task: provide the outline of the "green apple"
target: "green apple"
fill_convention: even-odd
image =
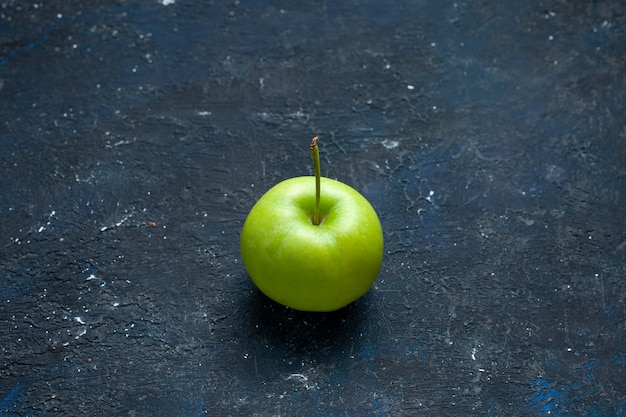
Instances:
[[[260,198],[250,212],[244,224],[241,235],[241,252],[244,265],[255,285],[267,296],[277,302],[297,310],[325,312],[339,309],[356,300],[368,291],[379,273],[383,256],[383,234],[379,219],[373,207],[359,192],[344,183],[319,176],[319,155],[316,162],[316,176],[290,178],[276,185]],[[317,153],[316,138],[310,147]]]

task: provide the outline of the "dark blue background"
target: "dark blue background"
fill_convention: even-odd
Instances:
[[[0,13],[0,416],[26,415],[337,416],[626,416],[626,115],[626,7],[621,1],[296,1],[139,1],[71,1],[57,2],[4,1]],[[308,144],[314,135],[320,135],[323,174],[359,189],[379,211],[385,234],[385,260],[378,280],[367,296],[333,314],[308,314],[288,310],[269,301],[253,287],[239,259],[239,233],[248,210],[267,189],[285,178],[312,173]]]

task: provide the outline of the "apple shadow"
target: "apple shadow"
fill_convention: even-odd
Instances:
[[[347,350],[362,333],[367,320],[368,298],[367,294],[345,307],[335,311],[323,313],[299,311],[289,308],[277,303],[266,296],[256,288],[248,300],[249,317],[250,321],[249,327],[255,334],[255,338],[261,340],[275,348],[284,348],[296,353],[311,353],[317,355],[330,355]]]

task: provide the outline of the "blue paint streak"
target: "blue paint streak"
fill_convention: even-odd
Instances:
[[[586,383],[590,383],[595,366],[596,362],[595,359],[591,359],[593,360],[590,360],[586,367],[586,368],[588,372],[586,377],[585,380]]]
[[[622,362],[626,363],[626,354],[616,353],[613,358],[615,362]]]
[[[375,372],[376,368],[374,361],[375,357],[378,353],[375,347],[368,344],[364,344],[360,346],[360,361],[366,369],[370,372]]]
[[[6,395],[4,397],[0,402],[0,417],[2,416],[12,408],[15,407],[18,400],[20,396],[20,393],[25,386],[25,385],[21,383],[17,383],[11,391]]]
[[[200,399],[197,404],[196,409],[194,415],[195,416],[197,417],[202,415],[203,413],[203,407],[204,401],[201,399]]]
[[[597,363],[597,359],[590,359],[587,363],[572,370],[581,379],[577,381],[563,382],[555,382],[543,376],[537,378],[531,381],[533,394],[522,408],[524,415],[530,415],[550,417],[626,417],[626,399],[611,404],[610,400],[597,399],[599,392],[598,388],[594,383],[594,373]]]
[[[568,415],[561,411],[563,408],[567,399],[567,393],[554,387],[552,383],[541,377],[533,381],[533,385],[539,389],[539,392],[529,401],[529,405],[536,410],[536,415],[549,415],[557,417]]]
[[[391,415],[387,409],[388,404],[392,403],[391,397],[388,395],[382,395],[373,399],[373,404],[375,408],[373,415],[377,417],[386,417]]]
[[[41,34],[36,41],[30,43],[23,47],[13,51],[9,51],[8,56],[1,59],[0,62],[0,67],[7,65],[9,61],[9,58],[12,58],[21,53],[34,50],[48,40],[48,36],[45,34]]]

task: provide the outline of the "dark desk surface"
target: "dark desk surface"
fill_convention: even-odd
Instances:
[[[63,1],[58,3],[3,1],[0,17],[0,416],[26,415],[145,416],[626,416],[626,7],[622,1],[426,1],[400,2],[220,1]],[[239,256],[239,232],[248,210],[266,190],[285,178],[312,173],[308,144],[319,133],[324,174],[358,188],[379,211],[385,233],[385,261],[377,283],[366,296],[339,312],[318,315],[289,311],[260,295],[247,276]]]

